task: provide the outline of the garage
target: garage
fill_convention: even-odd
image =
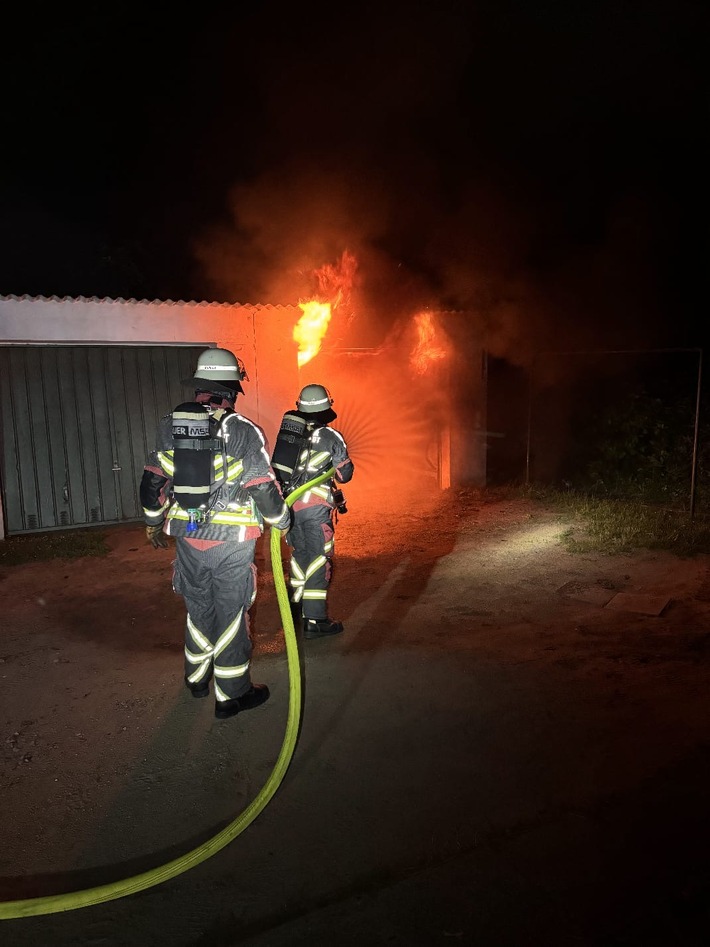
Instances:
[[[142,518],[138,487],[146,456],[151,447],[159,418],[187,396],[179,380],[190,377],[202,346],[166,345],[13,344],[0,347],[0,398],[2,449],[2,493],[6,535],[131,521]]]
[[[481,349],[479,358],[448,364],[430,334],[420,332],[419,316],[403,325],[398,336],[374,348],[344,348],[336,338],[305,365],[299,365],[293,329],[302,314],[298,307],[174,301],[0,297],[0,540],[5,536],[142,520],[138,491],[141,473],[160,418],[190,394],[179,381],[192,375],[200,351],[215,345],[230,349],[244,361],[250,377],[240,410],[262,427],[272,445],[283,414],[304,384],[322,381],[335,393],[339,424],[361,474],[348,492],[348,501],[368,503],[379,494],[406,507],[409,494],[432,496],[454,484],[485,483],[486,360]],[[439,320],[449,331],[461,326],[460,315],[442,313]]]

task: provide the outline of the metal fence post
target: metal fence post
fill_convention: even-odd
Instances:
[[[699,421],[701,398],[702,374],[703,351],[701,348],[698,352],[698,367],[695,416],[693,446],[690,498],[690,519],[694,519],[695,511],[696,489],[698,458],[699,428]]]

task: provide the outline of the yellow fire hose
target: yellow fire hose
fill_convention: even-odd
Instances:
[[[267,781],[255,799],[223,830],[197,848],[169,862],[141,874],[84,890],[22,900],[0,902],[0,919],[7,919],[56,913],[94,905],[128,896],[160,884],[185,872],[211,857],[230,843],[249,826],[270,801],[283,779],[292,758],[298,733],[301,709],[301,685],[298,649],[283,572],[281,552],[281,530],[271,528],[270,553],[276,593],[283,625],[289,672],[289,705],[285,736],[277,761]],[[331,468],[323,474],[296,489],[286,500],[289,506],[305,492],[333,477],[335,469]]]

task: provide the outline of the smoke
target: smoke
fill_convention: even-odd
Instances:
[[[492,180],[471,185],[456,209],[450,211],[423,168],[408,169],[407,180],[387,179],[363,165],[327,169],[293,161],[287,166],[267,172],[250,184],[234,187],[230,198],[233,223],[209,228],[194,247],[212,296],[233,302],[291,304],[316,294],[315,272],[326,264],[336,264],[347,250],[357,259],[357,276],[347,320],[353,334],[345,340],[355,345],[375,344],[399,321],[424,308],[462,311],[467,332],[496,356],[524,366],[538,352],[552,347],[605,348],[637,342],[640,315],[643,319],[645,344],[651,340],[651,327],[659,315],[647,204],[627,197],[609,211],[602,240],[587,246],[559,246],[560,235],[543,230],[544,208],[519,203]]]
[[[391,244],[402,226],[401,195],[368,166],[326,168],[294,160],[287,165],[265,173],[251,184],[235,186],[230,195],[232,224],[209,227],[195,245],[195,253],[212,296],[240,303],[294,304],[320,293],[317,274],[325,265],[336,266],[347,252],[357,260],[357,271],[348,311],[339,313],[353,326],[358,345],[372,344],[398,319],[427,302],[437,302],[438,294],[431,277],[399,259]]]
[[[372,21],[362,16],[334,37],[327,19],[294,20],[268,43],[268,68],[263,68],[264,46],[244,51],[240,75],[259,67],[260,117],[246,135],[254,171],[230,188],[225,221],[202,229],[193,246],[207,296],[242,303],[293,303],[314,294],[313,272],[351,252],[359,261],[348,326],[341,326],[342,340],[355,345],[375,344],[422,308],[460,312],[458,343],[481,342],[491,354],[525,367],[545,350],[663,344],[668,341],[669,279],[661,267],[669,205],[660,177],[640,168],[646,154],[643,135],[621,127],[628,114],[642,124],[636,98],[644,88],[624,48],[608,49],[607,77],[599,72],[600,53],[588,35],[595,23],[570,24],[570,46],[544,48],[546,31],[534,18],[511,34],[505,14],[473,13],[454,2],[434,10],[418,4],[395,4]],[[605,100],[617,111],[605,126]],[[633,17],[625,26],[631,36],[639,24]],[[647,42],[660,40],[648,25]],[[570,86],[566,88],[560,68],[567,70]]]

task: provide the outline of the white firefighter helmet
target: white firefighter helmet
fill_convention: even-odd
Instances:
[[[313,416],[314,420],[328,423],[338,417],[332,408],[333,399],[328,390],[320,384],[308,384],[301,390],[296,404],[299,411],[305,414]]]
[[[185,383],[192,385],[197,389],[220,392],[228,391],[232,393],[243,392],[241,381],[248,378],[243,363],[231,351],[220,348],[210,348],[203,351],[198,358],[195,374]]]

